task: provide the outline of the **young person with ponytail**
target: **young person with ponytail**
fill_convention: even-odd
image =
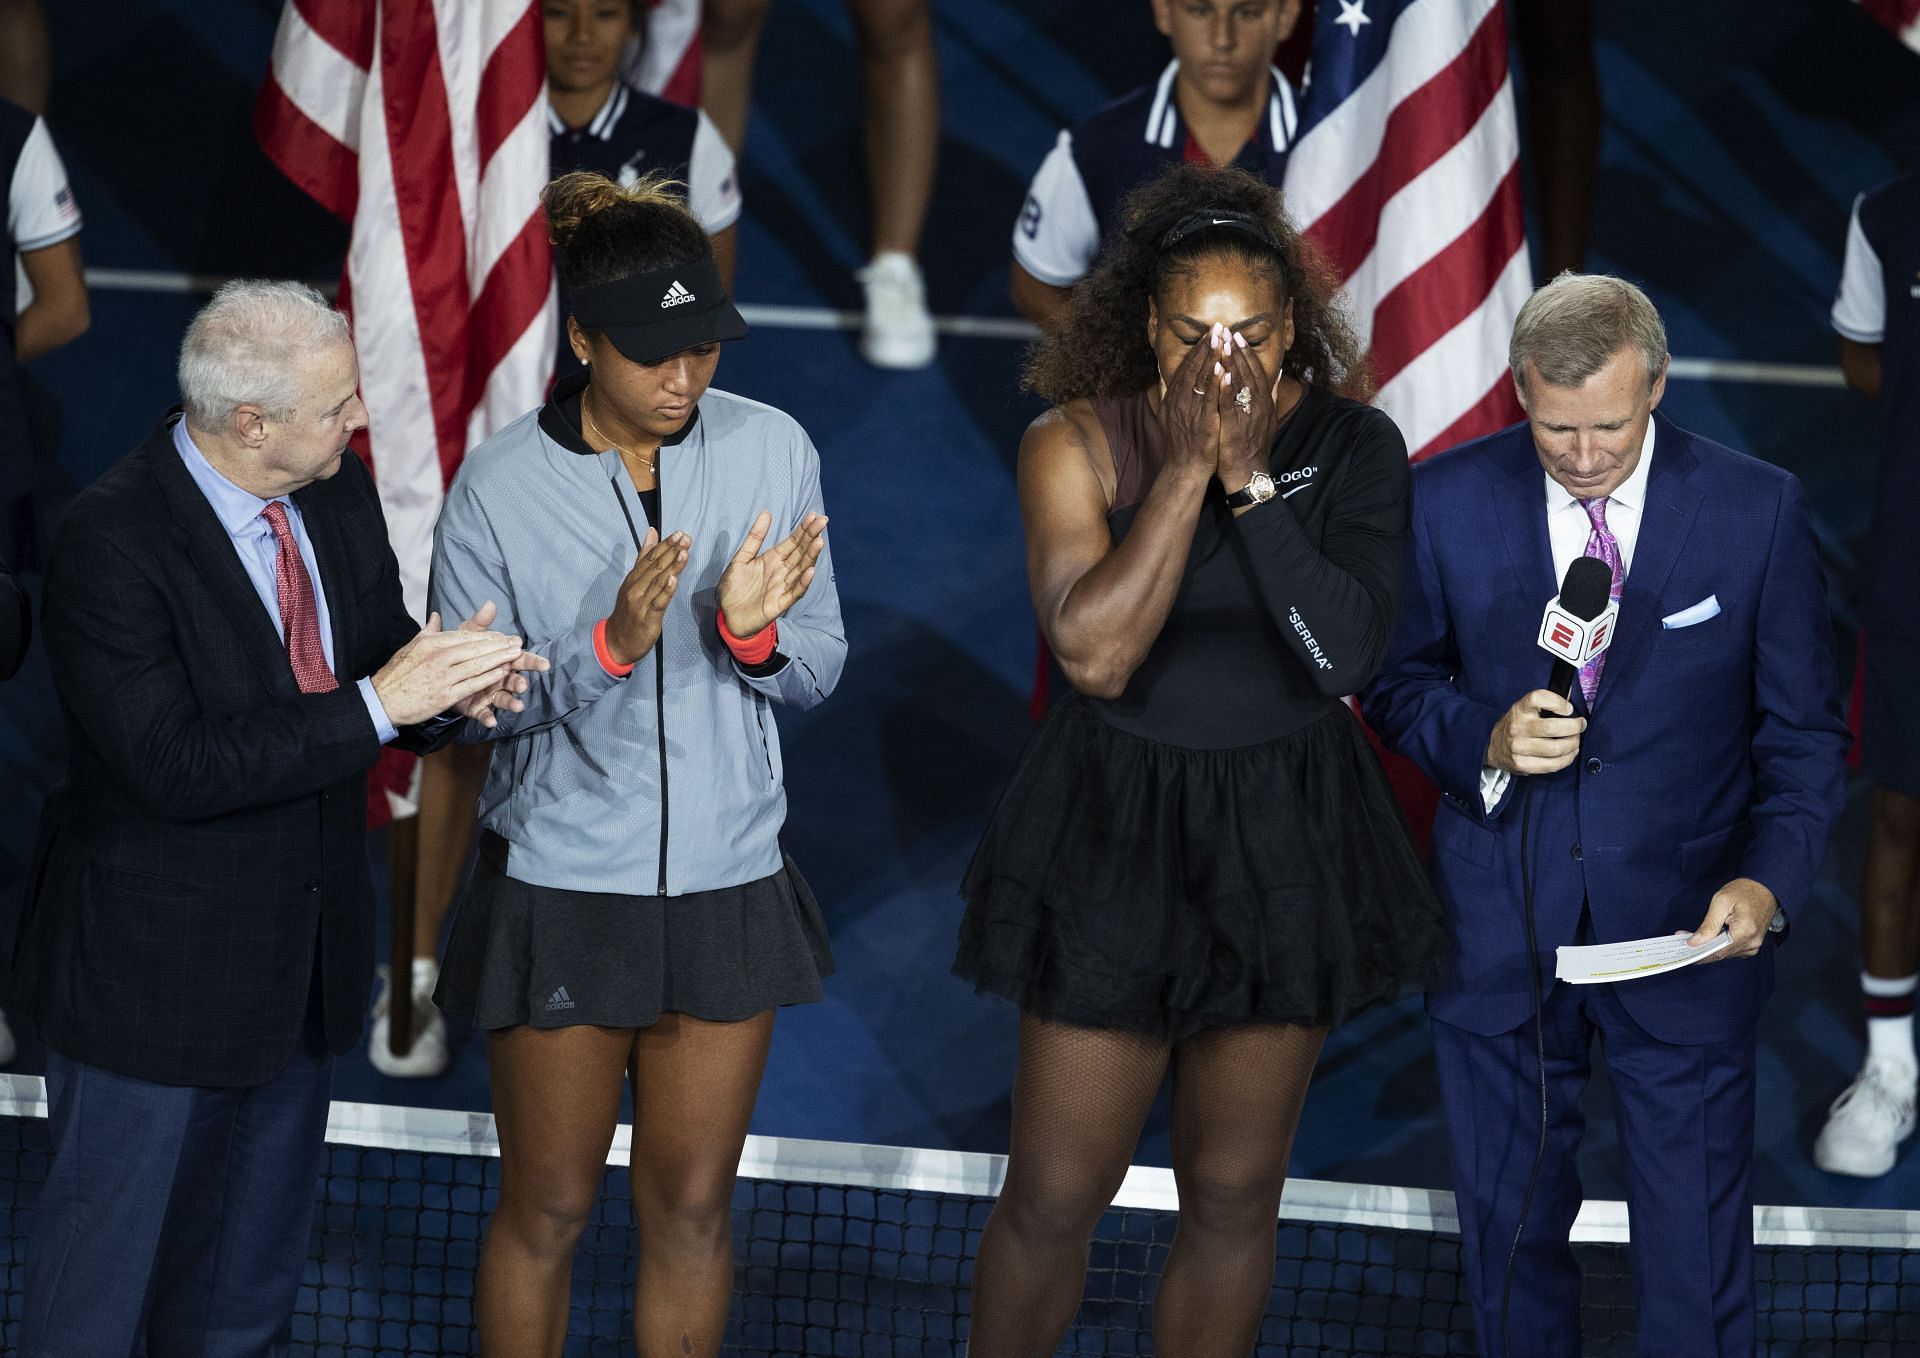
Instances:
[[[846,655],[813,444],[784,413],[710,387],[723,345],[747,330],[720,283],[709,236],[667,182],[648,177],[624,189],[595,174],[560,177],[543,196],[568,304],[567,336],[586,370],[557,384],[549,402],[467,454],[436,529],[432,597],[443,610],[468,597],[499,602],[498,627],[521,634],[552,670],[490,729],[470,722],[463,738],[498,742],[480,805],[480,859],[454,916],[436,1001],[486,1032],[503,1165],[500,1198],[481,1252],[476,1316],[484,1355],[558,1355],[564,1345],[572,1255],[599,1191],[626,1083],[633,1096],[632,1194],[640,1241],[633,1319],[638,1353],[682,1358],[719,1352],[733,1285],[729,1204],[778,1006],[816,1000],[832,964],[821,911],[778,840],[786,809],[773,704],[812,707],[834,690]]]

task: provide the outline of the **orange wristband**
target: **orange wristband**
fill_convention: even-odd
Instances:
[[[777,644],[777,621],[772,622],[752,636],[744,639],[735,635],[729,628],[723,610],[717,614],[718,631],[723,641],[737,662],[744,665],[756,665],[764,663],[773,653]]]
[[[608,619],[603,619],[595,625],[593,633],[593,642],[596,658],[609,675],[618,678],[626,678],[634,668],[634,663],[620,664],[613,660],[607,647],[605,637]]]

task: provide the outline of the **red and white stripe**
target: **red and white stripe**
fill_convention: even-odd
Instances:
[[[270,71],[255,108],[256,130],[264,150],[295,183],[354,228],[339,298],[351,313],[370,425],[363,454],[373,468],[410,611],[424,614],[432,532],[448,484],[466,449],[540,403],[551,375],[556,310],[551,262],[538,197],[549,171],[543,39],[538,0],[380,0],[357,4],[289,0],[283,11]]]
[[[1501,0],[1420,0],[1398,16],[1385,57],[1356,90],[1297,143],[1287,166],[1285,186],[1290,212],[1343,278],[1351,321],[1371,351],[1380,406],[1396,419],[1416,459],[1515,421],[1521,416],[1507,373],[1506,352],[1512,324],[1532,285],[1522,217],[1515,104],[1507,66],[1506,20]]]
[[[701,46],[700,42],[701,0],[650,0],[643,33],[629,52],[623,66],[624,78],[641,90],[687,107],[698,107],[701,93]]]
[[[1860,4],[1880,23],[1897,37],[1910,49],[1920,52],[1920,0],[1859,0]]]

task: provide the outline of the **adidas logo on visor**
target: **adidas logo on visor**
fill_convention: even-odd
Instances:
[[[670,285],[663,297],[661,304],[663,309],[695,301],[695,295],[683,286],[679,281],[675,280]]]

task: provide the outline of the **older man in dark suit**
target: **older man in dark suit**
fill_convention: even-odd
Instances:
[[[372,906],[364,843],[365,774],[387,740],[424,750],[451,732],[456,714],[490,720],[544,663],[490,630],[490,605],[452,632],[408,618],[371,479],[346,444],[367,421],[345,319],[301,285],[241,282],[224,288],[190,325],[179,361],[185,420],[170,420],[74,501],[50,557],[42,616],[68,736],[69,768],[45,809],[13,961],[15,1002],[46,1038],[53,1160],[34,1225],[28,1260],[22,1352],[124,1358],[143,1344],[150,1357],[236,1358],[285,1352],[323,1144],[332,1058],[355,1043],[372,974]]]

